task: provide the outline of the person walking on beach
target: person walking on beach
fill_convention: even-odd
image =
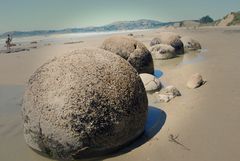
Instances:
[[[8,51],[10,51],[11,44],[12,40],[12,38],[8,33],[8,36],[6,42],[6,46]]]

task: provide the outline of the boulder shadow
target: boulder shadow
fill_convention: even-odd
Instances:
[[[163,72],[162,71],[157,69],[158,70],[154,70],[154,76],[158,78],[160,78],[163,74]]]
[[[149,105],[148,110],[147,120],[146,122],[144,132],[137,138],[129,143],[125,146],[117,150],[118,151],[111,152],[107,154],[107,152],[104,154],[93,154],[92,157],[83,157],[79,159],[74,160],[77,161],[101,161],[110,158],[116,157],[127,153],[141,146],[146,143],[158,133],[161,129],[165,123],[167,117],[166,113],[162,110],[158,108],[150,106]],[[48,158],[50,157],[42,153],[31,148],[32,150],[41,155]],[[70,161],[68,160],[60,159],[59,161]]]
[[[167,117],[166,113],[162,110],[158,108],[150,106],[148,108],[148,113],[147,120],[145,125],[145,129],[142,135],[140,135],[140,136],[125,147],[106,156],[99,158],[103,160],[105,159],[122,155],[131,151],[141,146],[146,143],[158,133],[162,128],[165,123]]]

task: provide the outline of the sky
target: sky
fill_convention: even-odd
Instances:
[[[21,31],[40,30],[57,29],[103,25],[117,21],[128,20],[151,19],[165,22],[192,19],[198,19],[203,16],[208,15],[215,19],[221,18],[231,11],[240,11],[240,0],[0,0],[0,33],[11,31]]]

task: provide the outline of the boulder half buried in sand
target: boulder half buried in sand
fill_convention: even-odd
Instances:
[[[190,37],[186,36],[185,36],[181,38],[182,43],[183,42],[185,50],[197,50],[201,49],[201,44],[196,40]]]
[[[174,58],[176,55],[175,49],[170,45],[162,44],[158,44],[153,46],[152,46],[150,50],[154,58],[157,59],[161,60]]]
[[[138,41],[130,37],[124,36],[112,36],[104,41],[101,47],[101,48],[112,52],[120,56],[126,60],[136,69],[139,74],[142,73],[147,73],[152,74],[154,73],[154,69],[152,56],[151,54],[145,46],[145,45]]]
[[[145,73],[141,73],[143,74],[140,74],[140,76],[142,80],[146,91],[148,92],[155,91],[161,89],[162,85],[160,81],[161,80],[157,78],[153,75]]]
[[[86,50],[75,51],[74,53],[54,59],[46,63],[36,70],[28,82],[23,100],[22,112],[24,123],[24,134],[26,142],[30,147],[36,150],[55,158],[66,160],[71,160],[81,158],[92,157],[110,152],[124,146],[137,137],[144,131],[144,127],[147,115],[148,102],[146,93],[141,79],[136,71],[130,64],[120,57],[107,51],[100,49],[84,49]]]
[[[157,44],[165,44],[170,45],[175,48],[176,53],[179,54],[184,54],[184,47],[182,41],[180,40],[181,36],[175,33],[169,32],[163,32],[159,33],[155,38],[154,37],[150,43],[150,46],[153,46]]]

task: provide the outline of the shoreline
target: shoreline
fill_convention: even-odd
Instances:
[[[55,41],[58,39],[68,39],[81,38],[94,37],[99,36],[103,36],[115,34],[133,33],[136,32],[145,32],[153,30],[156,30],[156,28],[154,29],[143,29],[125,30],[108,31],[102,32],[87,32],[71,33],[53,34],[46,35],[42,35],[24,36],[18,36],[14,38],[14,41],[17,43],[25,43],[33,41]],[[5,38],[0,38],[0,45],[4,45],[5,41]]]

